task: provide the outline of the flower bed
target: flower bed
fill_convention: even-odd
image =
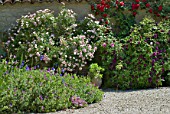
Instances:
[[[0,112],[6,112],[10,113],[14,112],[18,113],[31,112],[48,112],[55,111],[67,108],[77,108],[86,106],[89,103],[101,101],[103,93],[98,89],[103,81],[102,87],[108,87],[125,90],[130,89],[134,89],[153,88],[161,86],[164,80],[168,86],[170,78],[169,74],[170,68],[170,21],[167,17],[158,22],[151,17],[145,17],[140,23],[135,24],[134,16],[136,16],[135,12],[141,4],[145,4],[146,8],[150,7],[146,1],[139,2],[139,0],[135,0],[132,4],[132,15],[126,15],[123,11],[125,4],[126,3],[117,1],[102,0],[98,5],[92,5],[92,10],[96,13],[98,10],[105,19],[97,20],[91,13],[81,21],[77,21],[76,14],[71,10],[64,7],[60,12],[56,18],[51,11],[47,9],[38,11],[35,13],[26,15],[17,20],[17,24],[8,31],[6,41],[4,42],[7,53],[6,61],[1,60],[0,68],[1,88],[0,95],[2,99],[0,101]],[[111,6],[110,4],[115,5],[116,14],[115,18],[119,20],[117,24],[123,25],[125,26],[119,27],[120,34],[116,33],[108,18]],[[163,13],[164,9],[159,4],[158,10]],[[125,24],[129,24],[127,28]],[[124,18],[128,20],[123,21]]]

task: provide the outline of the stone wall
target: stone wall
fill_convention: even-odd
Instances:
[[[48,9],[55,11],[54,12],[56,16],[59,11],[60,11],[62,4],[56,1],[52,2],[47,2],[37,3],[31,4],[27,2],[25,3],[17,3],[13,4],[7,3],[3,5],[0,5],[0,40],[3,36],[3,32],[12,26],[11,25],[11,24],[15,24],[16,20],[17,19],[24,15],[28,14],[28,12],[33,13],[37,11],[37,10]],[[65,2],[66,8],[72,9],[72,10],[78,14],[77,17],[79,20],[84,18],[89,12],[90,14],[90,6],[89,2],[85,1],[83,1],[80,3],[78,2],[72,1],[70,2]]]

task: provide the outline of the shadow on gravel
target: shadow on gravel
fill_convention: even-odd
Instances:
[[[125,92],[131,92],[140,91],[144,91],[149,90],[147,91],[155,90],[159,90],[165,88],[169,88],[170,90],[170,87],[160,87],[156,88],[152,88],[144,89],[139,89],[125,90],[116,90],[111,88],[105,89],[100,89],[104,92],[117,92],[119,93],[122,92],[120,93]]]

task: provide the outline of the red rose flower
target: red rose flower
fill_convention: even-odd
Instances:
[[[108,21],[105,21],[105,24],[108,24]]]
[[[100,12],[95,12],[95,15],[98,15],[99,13]]]
[[[146,0],[141,0],[144,2],[146,2]]]
[[[94,10],[95,9],[93,4],[92,6],[91,4],[91,10]]]
[[[120,6],[124,6],[124,2],[122,0],[120,3]]]
[[[132,10],[138,9],[140,5],[141,4],[136,4],[132,3]]]
[[[102,12],[104,12],[104,10],[105,6],[103,5],[102,5],[99,10]]]
[[[159,13],[155,14],[158,16],[156,17],[160,17],[160,14]]]
[[[153,11],[155,12],[153,13],[157,15],[158,13],[159,12]]]
[[[101,5],[99,4],[97,4],[97,9],[100,9]]]
[[[139,0],[134,0],[138,3],[141,1]]]
[[[133,16],[136,16],[137,12],[133,12]]]
[[[104,16],[106,19],[107,15],[108,14],[103,14],[103,18]]]
[[[117,6],[119,3],[119,1],[117,0],[116,1]]]
[[[148,4],[147,2],[146,7],[149,8],[150,6],[149,2]]]
[[[151,9],[149,9],[149,12],[152,13],[154,11]]]
[[[162,7],[161,4],[158,8],[159,11],[162,11]]]
[[[132,3],[132,10],[134,10],[136,6],[134,5],[136,4]]]
[[[110,7],[110,5],[106,4],[105,7],[109,9]]]
[[[136,9],[138,9],[140,5],[141,4],[136,4]]]
[[[102,5],[105,5],[105,1],[103,0],[101,2]]]

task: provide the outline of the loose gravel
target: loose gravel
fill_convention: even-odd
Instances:
[[[69,109],[61,111],[60,111],[53,113],[49,113],[52,114],[170,114],[170,87],[160,87],[162,88],[152,89],[141,90],[121,91],[116,91],[112,89],[103,90],[104,92],[104,97],[102,101],[98,103],[91,104],[88,106],[84,108],[78,109]]]

